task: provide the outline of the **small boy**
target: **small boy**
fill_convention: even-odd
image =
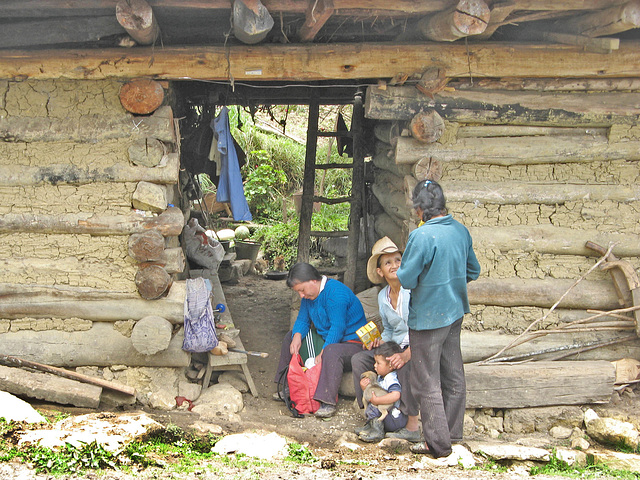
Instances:
[[[383,439],[386,431],[393,432],[404,427],[407,422],[407,417],[398,408],[401,395],[401,387],[395,371],[387,358],[402,351],[401,347],[395,342],[390,341],[382,344],[374,350],[375,368],[377,375],[378,392],[373,391],[365,412],[367,423],[364,428],[358,434],[361,441],[368,442],[377,442]],[[370,378],[361,378],[360,385],[364,392],[371,383]],[[387,412],[384,416],[382,410]]]

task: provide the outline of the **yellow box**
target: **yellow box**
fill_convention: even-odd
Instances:
[[[381,335],[376,324],[372,320],[365,325],[356,331],[356,333],[360,339],[367,348],[377,339],[381,338]]]

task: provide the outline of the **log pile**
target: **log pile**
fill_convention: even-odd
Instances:
[[[4,354],[55,367],[187,367],[191,357],[182,350],[182,330],[173,326],[182,323],[186,284],[175,279],[185,268],[185,258],[178,238],[184,226],[184,214],[175,206],[179,169],[176,131],[171,107],[162,106],[164,93],[160,83],[144,81],[119,90],[120,82],[104,81],[59,86],[51,96],[52,107],[36,116],[23,114],[18,106],[0,119],[0,136],[7,147],[0,161],[0,187],[5,198],[12,198],[12,208],[0,208],[0,232],[6,239],[5,257],[0,258],[5,273],[0,278],[0,349]],[[85,386],[57,385],[65,379],[43,380],[42,373],[25,375],[12,368],[2,372],[2,384],[18,395],[26,388],[38,398],[95,408],[101,397],[101,386]],[[57,104],[69,104],[79,110],[64,114],[55,110]],[[104,105],[91,105],[92,98],[104,98]],[[75,99],[56,98],[74,91]],[[82,95],[86,95],[87,110],[83,111]],[[120,103],[135,114],[125,113]],[[126,3],[135,8],[140,2]],[[37,81],[30,87],[37,91]]]
[[[517,311],[547,311],[593,263],[594,254],[584,245],[590,240],[605,246],[615,241],[614,252],[636,269],[640,266],[640,233],[636,222],[640,201],[639,176],[640,156],[640,108],[634,100],[640,87],[636,79],[613,79],[603,82],[587,80],[505,80],[457,81],[425,93],[423,84],[368,88],[365,107],[366,117],[377,120],[374,132],[377,140],[372,191],[380,207],[375,219],[376,234],[389,236],[402,247],[406,242],[408,233],[418,225],[412,212],[411,193],[418,181],[425,179],[437,180],[443,186],[450,214],[469,227],[483,271],[480,279],[469,284],[469,297],[472,308],[471,324],[476,328],[499,328],[518,333],[514,316]],[[585,311],[612,310],[621,306],[611,279],[602,272],[595,271],[563,298],[560,308],[583,316]],[[628,322],[625,327],[609,324],[624,337]],[[498,318],[486,318],[489,311]]]

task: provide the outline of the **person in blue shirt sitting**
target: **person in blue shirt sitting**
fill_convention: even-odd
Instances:
[[[362,349],[362,344],[355,332],[367,323],[361,302],[347,286],[337,280],[329,279],[318,272],[316,268],[307,263],[298,263],[290,269],[286,284],[300,295],[301,300],[300,309],[292,330],[286,334],[282,344],[280,357],[275,379],[276,383],[289,364],[293,355],[299,353],[302,342],[313,326],[324,342],[321,352],[315,358],[315,364],[321,363],[321,372],[314,398],[321,406],[314,415],[321,418],[330,418],[336,413],[338,392],[344,371],[351,369],[351,357]]]

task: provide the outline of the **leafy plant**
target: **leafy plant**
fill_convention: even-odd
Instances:
[[[42,447],[32,447],[26,450],[23,456],[34,464],[36,471],[55,474],[61,474],[81,471],[86,469],[115,468],[116,464],[115,456],[95,441],[89,443],[85,443],[78,447],[67,443],[64,447],[59,450],[54,450]]]
[[[307,447],[300,444],[294,442],[287,445],[288,453],[287,457],[285,457],[285,461],[288,461],[303,464],[314,463],[317,459],[313,454]]]
[[[530,469],[530,475],[537,475],[541,474],[548,475],[558,475],[579,478],[600,478],[605,477],[610,478],[614,477],[623,479],[634,480],[640,479],[640,473],[620,470],[614,470],[603,464],[595,464],[591,463],[584,467],[575,465],[570,465],[566,462],[558,458],[554,452],[551,456],[550,461],[542,466],[535,466]]]
[[[283,256],[286,264],[289,266],[295,263],[297,256],[297,248],[299,224],[296,218],[287,222],[259,228],[254,232],[253,237],[256,241],[261,242],[263,251],[266,258],[272,260],[279,256]]]

